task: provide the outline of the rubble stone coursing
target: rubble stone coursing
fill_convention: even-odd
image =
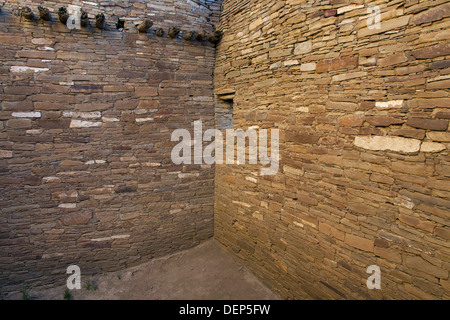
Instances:
[[[450,4],[446,1],[383,1],[225,0],[219,29],[224,30],[224,37],[218,47],[214,82],[217,103],[224,93],[233,97],[233,127],[244,129],[255,126],[280,129],[280,172],[274,176],[260,176],[258,166],[217,166],[215,185],[215,237],[284,298],[324,299],[450,299],[450,228],[450,159],[449,155],[450,83]],[[375,264],[381,268],[381,290],[368,290],[366,268]],[[368,28],[368,8],[374,4],[381,9],[381,29]]]
[[[51,286],[65,283],[67,266],[74,264],[80,267],[83,275],[121,269],[160,256],[193,246],[213,236],[214,167],[209,165],[175,166],[171,160],[171,133],[178,128],[192,129],[192,121],[203,120],[205,126],[214,124],[213,92],[213,73],[215,49],[210,43],[167,38],[168,27],[176,26],[181,29],[212,32],[219,17],[220,1],[97,1],[46,1],[45,6],[51,11],[52,21],[26,21],[17,14],[18,1],[6,1],[0,16],[0,296],[19,291],[25,286]],[[58,9],[69,4],[82,6],[90,18],[90,27],[71,31],[58,20]],[[155,26],[146,34],[139,34],[135,26],[145,19],[153,20]],[[101,12],[107,17],[105,30],[95,29],[95,15]],[[37,7],[43,1],[21,1],[38,15]],[[164,37],[155,37],[155,28],[164,28]],[[125,21],[123,32],[116,27],[119,18]]]

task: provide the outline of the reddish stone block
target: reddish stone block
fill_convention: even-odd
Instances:
[[[353,68],[358,66],[358,57],[356,54],[355,56],[339,58],[329,60],[321,61],[318,62],[316,68],[316,72],[319,73],[334,71]]]
[[[386,116],[369,116],[371,117],[366,117],[366,121],[372,125],[380,127],[387,127],[391,125],[401,124],[405,121],[404,120],[392,117]]]
[[[375,101],[365,101],[361,102],[359,106],[359,110],[369,110],[375,108],[376,105]]]
[[[354,127],[358,127],[362,125],[364,121],[364,116],[362,115],[348,115],[350,116],[346,116],[339,119],[339,123],[341,126]]]
[[[131,110],[136,108],[139,102],[139,100],[135,99],[131,99],[133,100],[128,100],[118,101],[114,103],[114,108],[118,109],[119,110]]]
[[[324,15],[325,19],[326,18],[334,16],[337,16],[337,9],[328,9],[330,10],[325,10]]]

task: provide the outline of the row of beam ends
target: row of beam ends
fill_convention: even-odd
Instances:
[[[219,43],[223,36],[223,32],[218,30],[213,32],[199,31],[201,32],[193,31],[182,31],[181,37],[186,40],[194,40],[201,41],[208,40],[210,43],[215,44]],[[41,6],[38,6],[39,16],[37,18],[30,7],[25,7],[20,10],[20,15],[26,20],[31,21],[40,19],[46,21],[50,21],[52,18],[49,10]],[[60,22],[66,25],[70,17],[66,7],[60,7],[58,11],[58,17]],[[139,33],[146,33],[153,26],[153,22],[149,20],[146,20],[136,26]],[[105,16],[102,12],[95,16],[95,27],[99,29],[104,29],[106,22]],[[80,23],[81,27],[85,28],[89,26],[90,22],[89,21],[88,14],[83,10],[81,10]],[[170,27],[168,31],[168,36],[173,39],[179,35],[181,31],[178,27]],[[164,29],[159,27],[155,31],[156,36],[160,37],[164,36],[165,32]]]

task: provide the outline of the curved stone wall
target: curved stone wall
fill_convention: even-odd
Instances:
[[[98,272],[117,270],[163,255],[194,246],[213,235],[213,192],[214,167],[209,165],[177,166],[171,162],[171,133],[178,128],[192,129],[192,121],[202,120],[206,127],[214,124],[213,89],[214,46],[206,41],[172,39],[167,36],[168,27],[177,26],[183,31],[196,30],[212,31],[220,8],[219,2],[161,1],[97,1],[46,1],[45,6],[51,11],[52,21],[33,20],[27,21],[17,13],[17,1],[5,1],[0,19],[0,296],[19,291],[25,286],[50,286],[64,283],[67,278],[66,270],[69,265],[78,265],[84,275]],[[81,6],[88,14],[90,25],[86,28],[70,30],[58,20],[57,9],[70,4]],[[146,33],[138,33],[136,25],[147,19],[153,20],[154,26]],[[95,27],[95,17],[100,11],[106,15],[106,27],[102,30]],[[43,1],[22,1],[38,15],[37,6]],[[166,32],[162,37],[155,36],[155,30],[160,27]],[[119,19],[124,23],[120,31],[117,25]]]

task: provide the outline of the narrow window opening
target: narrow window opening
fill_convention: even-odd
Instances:
[[[216,107],[216,117],[217,129],[221,130],[232,129],[233,127],[233,119],[234,99],[234,95],[229,95],[225,96],[219,96],[219,98]]]
[[[125,20],[121,20],[119,17],[117,24],[116,25],[116,29],[119,31],[123,31],[125,26]]]

